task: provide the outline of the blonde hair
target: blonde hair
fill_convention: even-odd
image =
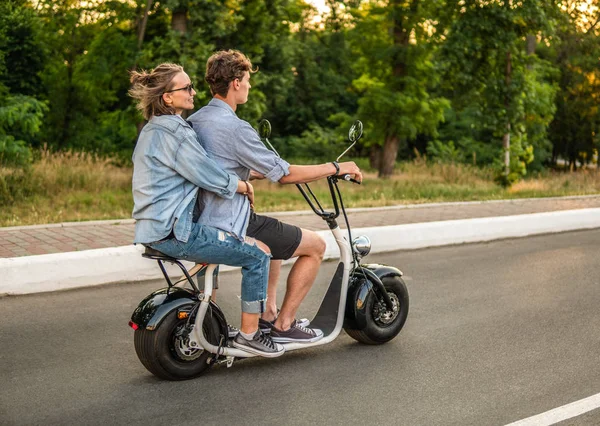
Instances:
[[[162,95],[171,88],[171,82],[176,75],[184,71],[182,66],[170,63],[162,63],[149,72],[143,70],[139,72],[135,71],[130,71],[130,80],[132,86],[128,93],[133,98],[137,101],[136,108],[141,111],[145,119],[148,120],[153,116],[168,115],[172,115],[176,114],[175,108],[166,104],[163,99]]]
[[[206,67],[205,80],[209,85],[211,92],[213,96],[217,94],[226,98],[228,91],[230,82],[236,79],[242,79],[246,71],[253,73],[257,71],[252,69],[252,64],[248,57],[239,51],[235,50],[229,50],[225,51],[219,51],[215,53],[208,59]]]

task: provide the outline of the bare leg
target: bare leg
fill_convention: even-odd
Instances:
[[[258,323],[260,315],[261,314],[257,314],[242,312],[241,319],[241,326],[240,330],[247,334],[252,334],[258,330]]]
[[[268,298],[265,312],[262,314],[262,318],[268,321],[274,321],[277,316],[277,290],[281,271],[282,261],[280,260],[271,260],[270,264],[268,285],[267,296]]]
[[[314,232],[308,230],[302,229],[302,237],[301,242],[294,254],[298,258],[291,270],[287,282],[287,288],[280,313],[275,323],[275,327],[280,330],[285,330],[289,329],[296,315],[298,308],[312,286],[317,274],[325,252],[326,246],[324,239]]]

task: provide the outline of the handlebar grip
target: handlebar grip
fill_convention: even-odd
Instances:
[[[351,175],[349,174],[345,174],[340,177],[344,180],[357,184],[361,185],[361,182],[355,179],[351,178]]]

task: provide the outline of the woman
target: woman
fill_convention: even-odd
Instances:
[[[133,216],[136,220],[134,243],[141,243],[170,256],[196,262],[223,264],[242,267],[242,320],[240,332],[233,342],[234,346],[262,356],[273,357],[283,354],[283,346],[276,344],[258,329],[259,318],[265,307],[269,264],[270,256],[255,245],[243,242],[218,229],[197,222],[194,212],[199,188],[213,192],[224,198],[248,196],[253,202],[253,187],[248,182],[239,180],[236,175],[228,174],[207,156],[191,126],[181,116],[182,111],[193,108],[194,89],[189,77],[179,65],[164,63],[149,72],[131,72],[132,87],[128,93],[137,101],[137,107],[148,122],[140,133],[133,156],[134,170],[132,184],[134,203]]]

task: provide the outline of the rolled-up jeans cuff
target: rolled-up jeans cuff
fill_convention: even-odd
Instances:
[[[242,300],[241,304],[241,308],[242,312],[246,313],[257,314],[263,313],[265,310],[266,303],[266,299],[262,300],[252,301],[244,301]]]

